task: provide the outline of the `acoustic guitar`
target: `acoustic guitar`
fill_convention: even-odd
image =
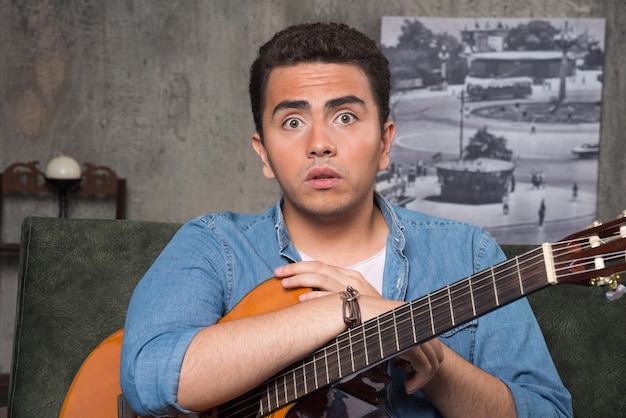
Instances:
[[[341,333],[336,338],[251,391],[233,400],[197,415],[210,418],[251,417],[361,417],[377,409],[379,394],[388,382],[388,377],[379,366],[401,353],[442,334],[468,321],[551,285],[570,284],[608,287],[607,298],[616,299],[626,291],[624,285],[618,283],[620,273],[626,271],[626,219],[624,215],[604,224],[597,223],[585,230],[571,235],[556,243],[548,243],[435,291]],[[123,330],[119,330],[103,342],[90,354],[77,374],[66,397],[60,417],[65,418],[93,417],[94,413],[103,417],[137,417],[120,396],[119,370]],[[307,289],[284,290],[277,279],[270,279],[256,288],[239,303],[222,321],[226,321],[283,308],[298,303],[298,296]],[[272,300],[272,306],[267,308],[267,300]]]

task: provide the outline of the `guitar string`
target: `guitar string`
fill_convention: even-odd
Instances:
[[[385,319],[385,318],[393,315],[393,313],[389,315],[384,315],[378,318],[379,320],[374,323],[375,324],[370,324],[369,330],[367,326],[359,332],[359,329],[353,329],[352,333],[358,332],[365,337],[365,339],[361,339],[365,349],[368,344],[366,343],[367,335],[372,334],[367,332],[382,324],[384,326],[381,327],[383,331],[387,331],[391,328],[384,325],[390,322],[390,319]],[[316,352],[313,357],[315,362],[316,355],[320,353],[320,357],[328,357],[331,355],[336,358],[338,354],[338,349],[333,348],[335,347],[330,346],[325,348],[322,352]],[[330,374],[334,376],[336,375],[341,376],[341,371],[339,370],[341,362],[339,355],[339,359],[336,363],[334,360],[330,362],[333,366]],[[336,344],[336,346],[341,347],[345,341],[345,335],[344,338],[339,338],[339,340]],[[380,356],[373,356],[374,360],[378,360],[384,356],[384,347]],[[311,364],[310,360],[301,365],[300,370]],[[434,301],[437,306],[437,301],[442,298],[435,298]],[[360,340],[357,336],[351,339],[358,341]],[[281,376],[278,376],[278,379],[288,377],[285,375]],[[397,317],[407,316],[400,313]],[[430,295],[431,299],[431,303],[433,302],[432,297],[435,293]],[[332,378],[330,382],[324,382],[327,384],[333,382]],[[297,393],[293,395],[297,397]],[[305,375],[302,373],[301,377]],[[398,311],[394,312],[398,314]],[[355,346],[354,342],[352,345]],[[317,388],[314,384],[313,386]]]
[[[333,345],[323,349],[323,356],[333,355],[333,357],[338,357],[337,362],[333,361],[330,363],[332,364],[338,363],[330,370],[338,373],[340,378],[343,375],[340,369],[341,359],[340,351],[347,347],[356,345],[352,341],[356,340],[352,335],[346,334],[343,338],[339,338]],[[506,280],[506,284],[509,282],[511,274],[505,271],[509,269],[517,269],[517,266],[506,266],[503,270],[498,272],[499,274],[503,274],[504,278],[491,278],[490,272],[487,272],[487,278],[477,278],[477,276],[482,276],[484,272],[481,272],[475,275],[471,276],[459,282],[468,281],[475,279],[479,282],[485,282],[483,288],[486,287],[491,286],[491,283],[486,283],[487,281],[496,282]],[[402,315],[406,317],[407,313],[401,313],[398,316],[398,311],[394,310],[389,313],[381,315],[376,325],[377,329],[381,324],[385,324],[396,321],[393,327],[393,331],[401,324],[410,320],[414,320],[413,316],[408,319],[401,319]],[[453,296],[453,293],[449,291],[451,287],[459,284],[458,282],[450,285],[445,288],[426,296],[430,297],[430,304],[433,305],[433,300],[432,296],[441,293],[445,291],[446,295],[435,299],[435,308],[431,310],[435,310],[445,305],[446,309],[450,304],[450,300]],[[564,253],[569,253],[573,254],[582,251],[579,249],[573,249],[568,246],[563,246],[559,247],[554,247],[553,251],[554,258],[560,257]],[[560,271],[571,271],[572,267],[577,267],[571,260],[567,260],[567,261],[555,263],[555,270]],[[532,262],[534,259],[541,258],[536,264],[522,267],[519,271],[529,270],[538,266],[542,268],[544,264],[543,253],[540,253],[529,258]],[[572,240],[567,243],[568,245],[580,240],[579,244],[587,244],[587,238],[581,238],[577,240]],[[360,333],[366,338],[368,328],[366,326],[362,326],[363,328]],[[282,378],[286,378],[287,374],[285,374],[274,377],[272,381],[280,380]],[[623,252],[615,252],[615,258],[624,256]],[[382,332],[390,330],[392,328],[384,326],[380,328]],[[530,255],[540,249],[540,248],[527,252],[525,255]],[[472,290],[473,294],[480,290],[481,290],[481,285],[477,288]],[[295,386],[294,388],[294,400],[298,397]],[[296,369],[305,368],[307,363],[304,363]],[[585,260],[595,259],[595,256],[585,257]],[[348,346],[340,344],[347,340],[349,340]],[[560,267],[556,268],[556,264],[562,265],[566,265],[566,267]],[[352,334],[358,332],[357,329],[352,329]],[[295,376],[295,373],[293,369],[289,373]],[[515,258],[508,261],[520,261]],[[499,266],[503,266],[509,263],[505,262]],[[316,361],[314,355],[318,353],[317,350],[312,357]],[[517,270],[513,276],[518,276]],[[438,303],[443,300],[445,300],[443,304]],[[391,318],[383,319],[388,316],[392,316]],[[583,262],[582,266],[589,264]],[[455,290],[454,293],[461,291],[462,290]],[[482,296],[483,300],[486,296]],[[365,345],[365,341],[363,341],[364,347]],[[373,326],[368,329],[373,329]],[[492,300],[493,296],[489,299]],[[405,308],[407,305],[403,305]],[[427,318],[425,321],[429,321]],[[334,345],[337,348],[333,348]],[[333,382],[327,382],[328,384]],[[311,362],[308,363],[310,366]],[[358,338],[356,338],[357,342]],[[383,353],[384,349],[382,349]]]

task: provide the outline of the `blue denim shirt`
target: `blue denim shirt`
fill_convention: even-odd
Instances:
[[[255,287],[272,276],[274,268],[300,259],[289,237],[279,204],[259,215],[249,215],[227,212],[206,215],[190,221],[180,229],[137,286],[128,309],[122,355],[121,382],[125,397],[138,415],[160,415],[187,412],[176,404],[177,387],[183,356],[194,335],[203,328],[218,321]],[[572,416],[570,395],[561,382],[529,305],[524,298],[441,335],[441,340],[468,361],[501,379],[512,392],[519,417],[561,417]],[[478,227],[393,206],[376,193],[376,199],[389,226],[383,284],[383,297],[390,299],[411,301],[504,260],[504,254],[490,235]],[[439,415],[419,391],[411,395],[405,394],[402,371],[391,369],[392,381],[387,387],[386,410],[394,417],[434,417]]]

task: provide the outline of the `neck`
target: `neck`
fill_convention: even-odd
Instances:
[[[314,259],[333,265],[341,267],[347,267],[375,255],[385,246],[388,233],[388,226],[379,207],[375,204],[373,195],[369,201],[360,205],[355,209],[339,216],[328,218],[305,215],[294,207],[286,202],[283,208],[284,219],[292,241],[296,248]]]

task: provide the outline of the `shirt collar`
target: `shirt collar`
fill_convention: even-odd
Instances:
[[[374,194],[375,202],[379,207],[388,225],[393,238],[392,242],[393,248],[397,251],[403,251],[406,243],[403,231],[403,227],[398,218],[391,203],[375,190]],[[275,228],[280,251],[282,255],[286,256],[294,261],[299,260],[299,256],[296,251],[291,242],[282,211],[282,205],[285,198],[281,195],[274,208]]]

